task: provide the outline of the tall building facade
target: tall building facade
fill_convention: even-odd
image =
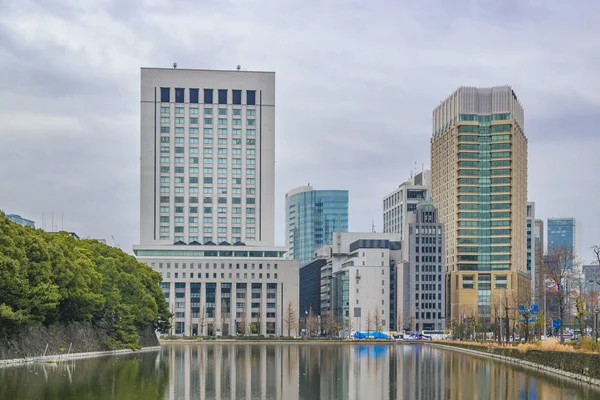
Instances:
[[[403,242],[408,244],[410,259],[403,264],[402,270],[398,272],[398,296],[400,300],[399,319],[402,323],[401,328],[412,331],[433,330],[441,330],[446,328],[446,272],[444,262],[444,243],[443,226],[438,220],[438,213],[431,201],[426,201],[419,204],[417,208],[409,218],[408,240]]]
[[[540,219],[535,219],[534,222],[533,235],[534,241],[535,261],[533,265],[535,279],[533,283],[534,297],[535,302],[539,303],[543,296],[541,285],[543,280],[542,273],[542,267],[544,260],[544,222]]]
[[[133,248],[138,260],[150,266],[162,276],[161,286],[174,317],[171,334],[186,335],[231,335],[247,333],[269,335],[283,335],[284,305],[291,303],[297,311],[298,289],[298,262],[285,257],[286,248],[274,247],[275,74],[269,72],[222,71],[178,69],[141,68],[141,198],[140,245]]]
[[[492,302],[508,291],[521,298],[531,294],[531,281],[527,269],[527,139],[524,133],[524,113],[515,93],[509,86],[486,88],[461,87],[433,110],[433,135],[431,141],[432,199],[445,229],[445,249],[449,294],[448,302],[451,318],[472,314],[490,320]]]
[[[577,226],[575,218],[548,218],[547,223],[547,235],[548,251],[550,252],[551,248],[558,246],[565,246],[571,249],[577,253]]]
[[[275,124],[275,74],[270,72],[256,72],[142,68],[141,73],[141,223],[140,237],[142,245],[168,244],[177,242],[222,243],[257,241],[274,244],[274,166]]]
[[[402,237],[406,236],[406,231],[408,227],[407,221],[407,217],[409,213],[413,212],[421,201],[429,199],[430,194],[431,174],[431,170],[426,170],[413,176],[388,195],[383,198],[383,232],[388,233],[400,233]]]
[[[331,244],[333,232],[348,232],[348,190],[315,190],[310,186],[302,186],[287,193],[285,198],[286,220],[286,245],[289,249],[289,258],[300,260],[300,266],[312,261],[314,251],[322,246]]]

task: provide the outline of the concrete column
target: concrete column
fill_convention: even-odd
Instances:
[[[216,286],[215,297],[215,308],[213,324],[215,332],[215,334],[217,329],[219,329],[222,333],[221,320],[221,281],[217,280]]]
[[[185,319],[184,320],[185,325],[184,328],[184,335],[190,336],[192,335],[191,328],[191,283],[186,277],[185,284],[186,284],[184,301],[185,305],[184,312]],[[187,272],[186,275],[187,277]]]
[[[261,293],[260,302],[261,306],[260,310],[261,320],[260,332],[261,334],[266,336],[267,333],[266,328],[266,313],[267,309],[266,305],[267,299],[267,288],[266,283],[263,282],[261,288]]]
[[[200,291],[200,305],[198,323],[198,336],[206,336],[206,327],[207,323],[206,318],[206,295],[207,291],[205,282],[202,281]],[[200,320],[204,317],[204,327],[200,326]],[[201,314],[204,310],[204,315]]]
[[[246,314],[246,320],[250,325],[252,322],[251,315],[252,291],[252,282],[248,280],[246,290],[246,300],[245,298],[246,307],[244,311]],[[245,327],[246,331],[250,330],[250,326],[246,326],[248,327]]]
[[[231,283],[230,304],[229,330],[229,335],[235,336],[237,328],[236,321],[236,314],[237,310],[236,306],[237,298],[236,288],[236,284],[232,279]]]

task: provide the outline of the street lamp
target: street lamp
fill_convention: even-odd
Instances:
[[[308,312],[305,308],[305,339],[309,338],[308,337],[308,331],[307,320]]]

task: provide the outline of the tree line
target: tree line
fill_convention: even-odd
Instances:
[[[138,329],[150,327],[163,331],[169,329],[170,315],[162,290],[158,287],[162,276],[119,249],[101,243],[95,240],[78,240],[66,232],[48,233],[41,230],[21,226],[9,220],[0,211],[0,337],[10,337],[19,333],[26,327],[36,325],[66,324],[77,321],[90,322],[107,334],[113,347],[139,347]]]

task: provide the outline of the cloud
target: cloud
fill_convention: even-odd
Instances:
[[[283,197],[286,191],[310,181],[313,187],[350,189],[350,229],[370,231],[372,219],[381,227],[381,198],[410,176],[410,170],[428,164],[432,109],[459,86],[511,84],[525,108],[529,153],[529,192],[540,217],[573,215],[584,222],[583,250],[600,241],[600,222],[594,201],[600,189],[593,184],[598,169],[596,124],[600,102],[600,84],[597,74],[600,34],[596,21],[600,6],[590,0],[568,3],[551,0],[509,1],[476,0],[374,1],[143,1],[5,0],[0,6],[0,183],[0,208],[41,221],[41,212],[65,212],[65,225],[85,236],[115,237],[127,251],[139,238],[139,67],[143,66],[170,66],[173,61],[186,68],[241,68],[277,71],[276,238],[283,244]]]

